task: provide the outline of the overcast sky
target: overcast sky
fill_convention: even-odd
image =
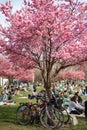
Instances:
[[[11,0],[13,7],[13,11],[17,11],[16,10],[21,8],[22,6],[23,0]],[[4,27],[6,25],[3,15],[0,13],[0,22]],[[5,3],[7,1],[5,0],[0,0],[0,3]],[[77,1],[87,2],[87,0],[79,0]]]

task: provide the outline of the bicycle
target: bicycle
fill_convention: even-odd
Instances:
[[[37,104],[27,103],[20,103],[20,106],[17,108],[16,113],[16,118],[19,124],[23,125],[32,124],[35,122],[35,123],[39,123],[39,116],[37,108]]]
[[[40,106],[42,109],[40,113],[40,121],[43,126],[49,128],[53,128],[57,127],[58,128],[62,126],[64,120],[63,113],[59,110],[52,106],[51,100],[49,101],[47,101],[49,100],[44,97],[37,97],[36,99],[37,101],[36,101],[38,105],[38,99],[39,100],[43,101],[42,102],[40,105]]]
[[[53,94],[53,100],[52,98],[54,106],[59,110],[62,111],[62,112],[64,116],[64,124],[67,124],[70,120],[70,116],[67,110],[67,107],[63,106],[61,102],[60,103],[60,99],[57,99]]]
[[[52,106],[51,100],[49,101],[48,101],[43,97],[38,97],[36,98],[37,102],[36,104],[28,103],[20,103],[20,105],[17,110],[16,113],[16,118],[19,124],[24,125],[36,123],[40,123],[40,121],[42,125],[47,128],[56,128],[56,127],[58,128],[62,126],[64,120],[63,113],[59,110]],[[41,103],[39,104],[38,105],[38,100],[41,100]]]

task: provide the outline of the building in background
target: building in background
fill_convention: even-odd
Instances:
[[[7,83],[8,83],[8,79],[0,77],[0,87]]]

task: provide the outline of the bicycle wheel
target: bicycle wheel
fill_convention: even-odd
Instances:
[[[29,123],[31,119],[31,109],[26,105],[21,105],[23,106],[19,106],[16,112],[16,118],[19,124],[24,125],[30,124]]]
[[[57,129],[61,127],[63,125],[64,121],[64,117],[62,111],[61,111],[56,108],[52,106],[47,107],[47,111],[46,109],[47,113],[48,116],[50,120],[51,118],[51,123],[50,128],[54,129],[57,128]]]
[[[48,128],[49,128],[49,127],[48,123],[47,125],[48,117],[46,113],[46,109],[44,107],[41,111],[40,116],[40,121],[43,127]]]
[[[47,128],[53,128],[51,129],[55,128],[59,128],[63,123],[61,122],[63,122],[63,113],[61,117],[62,117],[62,118],[60,118],[61,112],[56,109],[51,107],[52,108],[48,107],[46,111],[46,108],[42,109],[40,116],[40,120],[42,125]]]
[[[40,123],[40,113],[41,109],[39,104],[32,104],[31,107],[32,114],[32,118],[31,118],[34,124],[35,123],[37,124]]]
[[[67,124],[69,122],[70,118],[70,116],[67,110],[67,108],[66,110],[63,106],[61,110],[64,116],[64,124]]]

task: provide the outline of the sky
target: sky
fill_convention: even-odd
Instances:
[[[13,12],[14,12],[22,7],[23,0],[11,0],[11,2],[13,6]],[[4,26],[6,26],[5,20],[4,16],[0,13],[0,23]],[[5,0],[0,0],[0,3],[5,3],[7,1]],[[79,0],[77,1],[87,2],[87,0]]]
[[[11,0],[11,2],[13,6],[13,12],[14,12],[22,7],[23,0]],[[4,16],[0,13],[0,23],[4,26],[6,26],[5,20]],[[0,0],[0,3],[5,3],[7,1],[5,0]]]
[[[14,12],[17,8],[18,10],[22,5],[23,0],[10,0],[12,4],[14,7]],[[0,3],[5,3],[7,1],[5,0],[0,0]]]

